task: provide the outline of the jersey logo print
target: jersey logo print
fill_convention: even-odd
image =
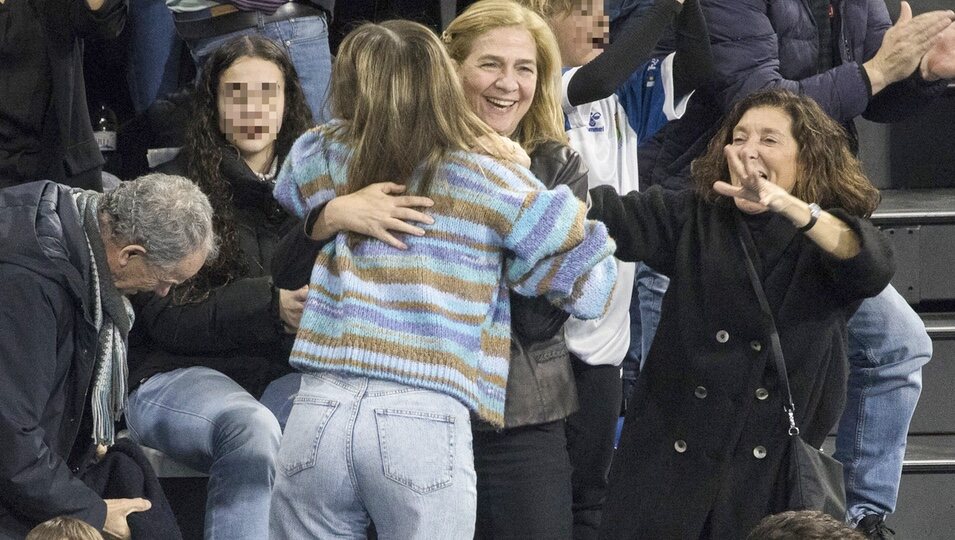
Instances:
[[[600,112],[595,111],[590,113],[590,118],[588,124],[588,131],[593,132],[603,132],[605,129],[602,116]]]

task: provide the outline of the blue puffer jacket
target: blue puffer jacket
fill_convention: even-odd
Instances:
[[[851,121],[858,116],[877,122],[893,122],[907,117],[926,105],[945,88],[945,82],[927,83],[917,73],[884,89],[874,97],[869,97],[869,88],[861,65],[875,55],[891,22],[884,0],[833,0],[837,21],[841,22],[833,37],[840,45],[836,67],[817,74],[818,35],[810,0],[701,0],[711,40],[715,75],[712,83],[695,94],[682,120],[669,126],[660,152],[653,167],[653,183],[661,183],[668,187],[683,187],[688,174],[690,161],[700,155],[725,114],[736,100],[761,89],[782,88],[813,97],[828,114],[851,130]]]

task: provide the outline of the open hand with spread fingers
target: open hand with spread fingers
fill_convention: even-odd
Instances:
[[[737,199],[737,205],[742,211],[753,214],[763,212],[767,210],[778,212],[787,206],[791,197],[786,190],[775,182],[775,172],[762,167],[757,159],[741,159],[738,149],[731,144],[724,148],[729,168],[731,183],[720,181],[714,182],[714,190],[719,194]]]

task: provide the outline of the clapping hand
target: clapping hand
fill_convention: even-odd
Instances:
[[[946,29],[939,33],[933,46],[923,57],[920,65],[922,78],[929,81],[940,79],[955,79],[955,23],[951,23]]]

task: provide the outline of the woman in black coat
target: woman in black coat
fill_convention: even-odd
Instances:
[[[602,532],[604,538],[742,538],[763,516],[786,510],[789,422],[783,408],[786,397],[773,364],[770,342],[772,322],[764,316],[746,268],[742,241],[751,255],[778,330],[795,406],[795,420],[805,441],[818,448],[838,420],[844,404],[847,367],[846,321],[862,299],[877,294],[891,280],[893,266],[887,241],[865,219],[876,207],[879,197],[849,149],[844,132],[812,100],[782,91],[757,93],[739,102],[694,168],[696,190],[666,193],[658,188],[622,196],[602,187],[591,190],[593,205],[589,217],[604,220],[618,245],[617,258],[646,262],[672,279],[664,300],[658,333],[639,378],[611,473],[611,485]]]
[[[248,36],[228,42],[210,56],[199,79],[192,118],[181,154],[161,170],[190,177],[207,194],[214,209],[214,226],[221,243],[219,257],[201,270],[194,279],[175,286],[167,297],[137,298],[137,314],[130,356],[130,394],[127,422],[134,439],[210,476],[205,517],[205,538],[267,538],[269,504],[281,431],[277,416],[287,415],[290,395],[297,391],[297,375],[289,375],[288,356],[307,290],[287,290],[274,286],[269,271],[277,242],[296,223],[271,198],[275,175],[295,139],[311,126],[311,117],[294,70],[283,49],[264,37]]]

